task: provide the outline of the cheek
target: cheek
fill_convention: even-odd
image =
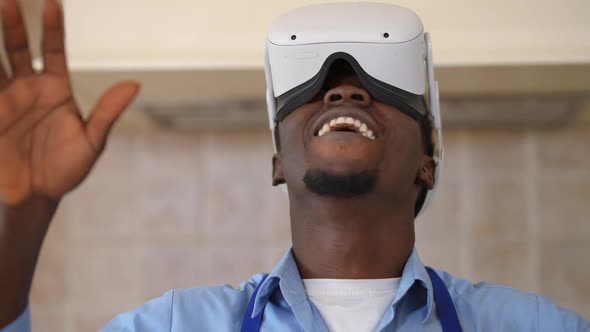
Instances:
[[[388,178],[388,182],[395,182],[397,186],[404,182],[409,185],[413,184],[420,166],[420,162],[422,154],[420,129],[417,123],[412,119],[404,119],[394,115],[390,120],[397,125],[392,127],[386,140],[385,153],[383,164],[385,176]]]
[[[303,143],[303,137],[305,133],[306,126],[310,121],[319,111],[318,102],[313,104],[307,104],[294,111],[285,118],[279,125],[278,130],[279,128],[280,139],[282,143],[294,145]]]
[[[313,103],[310,103],[300,107],[288,115],[278,126],[281,142],[289,143],[295,143],[291,145],[301,144],[303,141],[303,137],[306,129],[306,125],[309,124],[312,119],[319,114],[322,106],[322,102],[317,102]]]
[[[288,183],[292,183],[295,179],[303,177],[303,174],[299,174],[304,167],[305,160],[304,155],[304,131],[305,121],[297,121],[287,122],[287,120],[296,120],[287,118],[284,123],[279,124],[279,136],[281,149],[280,154],[282,162],[282,166],[285,179]]]

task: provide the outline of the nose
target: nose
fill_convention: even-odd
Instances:
[[[372,103],[371,98],[368,93],[368,92],[361,88],[353,85],[343,85],[332,88],[324,95],[324,104],[328,106],[333,106],[338,104],[350,102],[355,103],[367,107]]]

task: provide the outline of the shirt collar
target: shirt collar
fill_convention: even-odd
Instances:
[[[307,298],[297,265],[293,256],[291,247],[281,260],[269,274],[260,287],[259,291],[256,295],[253,311],[253,317],[257,315],[262,309],[278,286],[288,305],[292,307],[306,300]],[[390,320],[385,317],[384,321],[390,321],[393,317],[393,308],[408,292],[417,282],[427,290],[427,313],[424,320],[426,320],[431,316],[433,309],[433,291],[432,284],[425,267],[421,261],[416,249],[414,248],[405,265],[402,274],[399,288],[392,304],[392,308],[386,312],[386,315],[391,315]]]
[[[392,308],[396,306],[399,301],[408,293],[413,286],[417,283],[426,290],[426,298],[427,312],[424,321],[426,321],[431,315],[433,310],[434,304],[433,286],[427,271],[420,258],[416,249],[414,248],[407,261],[403,270],[399,288],[392,304]],[[390,310],[391,314],[393,320],[393,310]]]
[[[270,273],[260,287],[258,294],[256,296],[253,311],[253,317],[257,315],[267,303],[270,297],[278,286],[287,304],[292,307],[302,302],[306,301],[307,297],[304,288],[297,265],[294,258],[291,247],[280,261]]]

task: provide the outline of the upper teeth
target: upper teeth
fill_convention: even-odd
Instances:
[[[332,131],[341,124],[347,124],[355,126],[360,134],[372,140],[376,139],[372,131],[373,130],[369,130],[367,125],[361,121],[352,117],[339,117],[331,120],[325,123],[319,131],[317,135],[320,136]]]

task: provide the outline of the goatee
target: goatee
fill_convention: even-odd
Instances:
[[[324,196],[347,198],[370,193],[374,188],[377,178],[376,172],[371,172],[367,170],[359,172],[342,175],[335,175],[325,170],[319,169],[311,169],[306,172],[303,179],[304,183],[309,191]]]

